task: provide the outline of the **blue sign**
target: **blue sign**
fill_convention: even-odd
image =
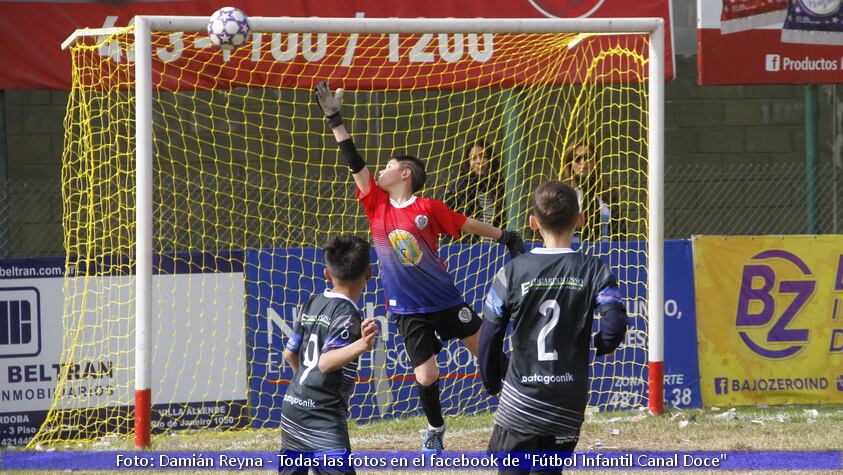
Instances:
[[[321,250],[313,248],[247,250],[245,261],[247,288],[247,356],[249,363],[249,402],[255,416],[254,427],[277,427],[283,395],[293,372],[283,361],[283,348],[300,307],[312,294],[327,289]],[[601,243],[601,253],[616,270],[628,300],[630,324],[626,340],[615,354],[593,366],[590,405],[609,410],[633,408],[645,404],[647,375],[646,254],[641,243]],[[375,265],[361,303],[365,315],[379,319],[381,331],[375,348],[361,357],[358,382],[350,403],[351,417],[360,422],[420,414],[412,369],[395,325],[386,311]],[[665,309],[665,402],[667,406],[701,407],[696,346],[691,245],[689,241],[668,241],[665,247],[666,270]],[[461,343],[452,340],[439,355],[442,405],[446,415],[484,412],[496,406],[497,398],[488,397],[483,390],[473,357]],[[492,277],[506,261],[506,250],[497,244],[481,243],[472,245],[452,244],[441,247],[441,255],[459,290],[478,313]],[[599,330],[599,320],[595,318],[595,331]]]

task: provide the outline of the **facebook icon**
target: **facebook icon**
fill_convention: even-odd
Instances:
[[[715,389],[715,393],[718,395],[724,394],[728,394],[728,378],[715,378],[714,381]]]
[[[776,54],[768,54],[766,56],[765,67],[766,71],[780,71],[781,67],[781,59],[780,55]]]
[[[40,353],[41,332],[40,321],[40,308],[39,293],[36,288],[0,288],[0,358],[10,357],[33,356]]]

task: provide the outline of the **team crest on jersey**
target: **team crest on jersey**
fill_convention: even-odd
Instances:
[[[388,236],[389,241],[400,263],[404,265],[416,265],[421,261],[422,253],[419,245],[415,238],[410,232],[401,229],[391,232]]]
[[[459,320],[464,323],[469,323],[472,319],[472,315],[471,310],[467,307],[462,307],[459,312],[458,315]]]
[[[415,222],[416,226],[419,230],[423,230],[428,224],[429,220],[427,216],[425,215],[417,215],[415,218]]]

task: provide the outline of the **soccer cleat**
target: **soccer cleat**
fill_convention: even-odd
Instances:
[[[422,449],[423,452],[439,453],[444,450],[443,439],[445,431],[445,426],[440,430],[427,429]]]

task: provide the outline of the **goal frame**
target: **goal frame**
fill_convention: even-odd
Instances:
[[[449,33],[502,33],[521,34],[540,33],[649,34],[648,63],[648,249],[647,309],[648,315],[648,409],[653,414],[663,414],[663,370],[664,273],[664,122],[665,26],[662,18],[490,19],[413,19],[248,17],[253,33],[396,33],[400,34]],[[135,325],[135,444],[139,449],[150,445],[152,373],[151,361],[152,315],[153,234],[152,32],[204,32],[207,27],[208,17],[190,16],[135,16],[134,21],[135,31],[136,159],[136,258],[135,281],[136,302]],[[61,46],[65,48],[79,37],[105,34],[104,29],[75,31]]]

